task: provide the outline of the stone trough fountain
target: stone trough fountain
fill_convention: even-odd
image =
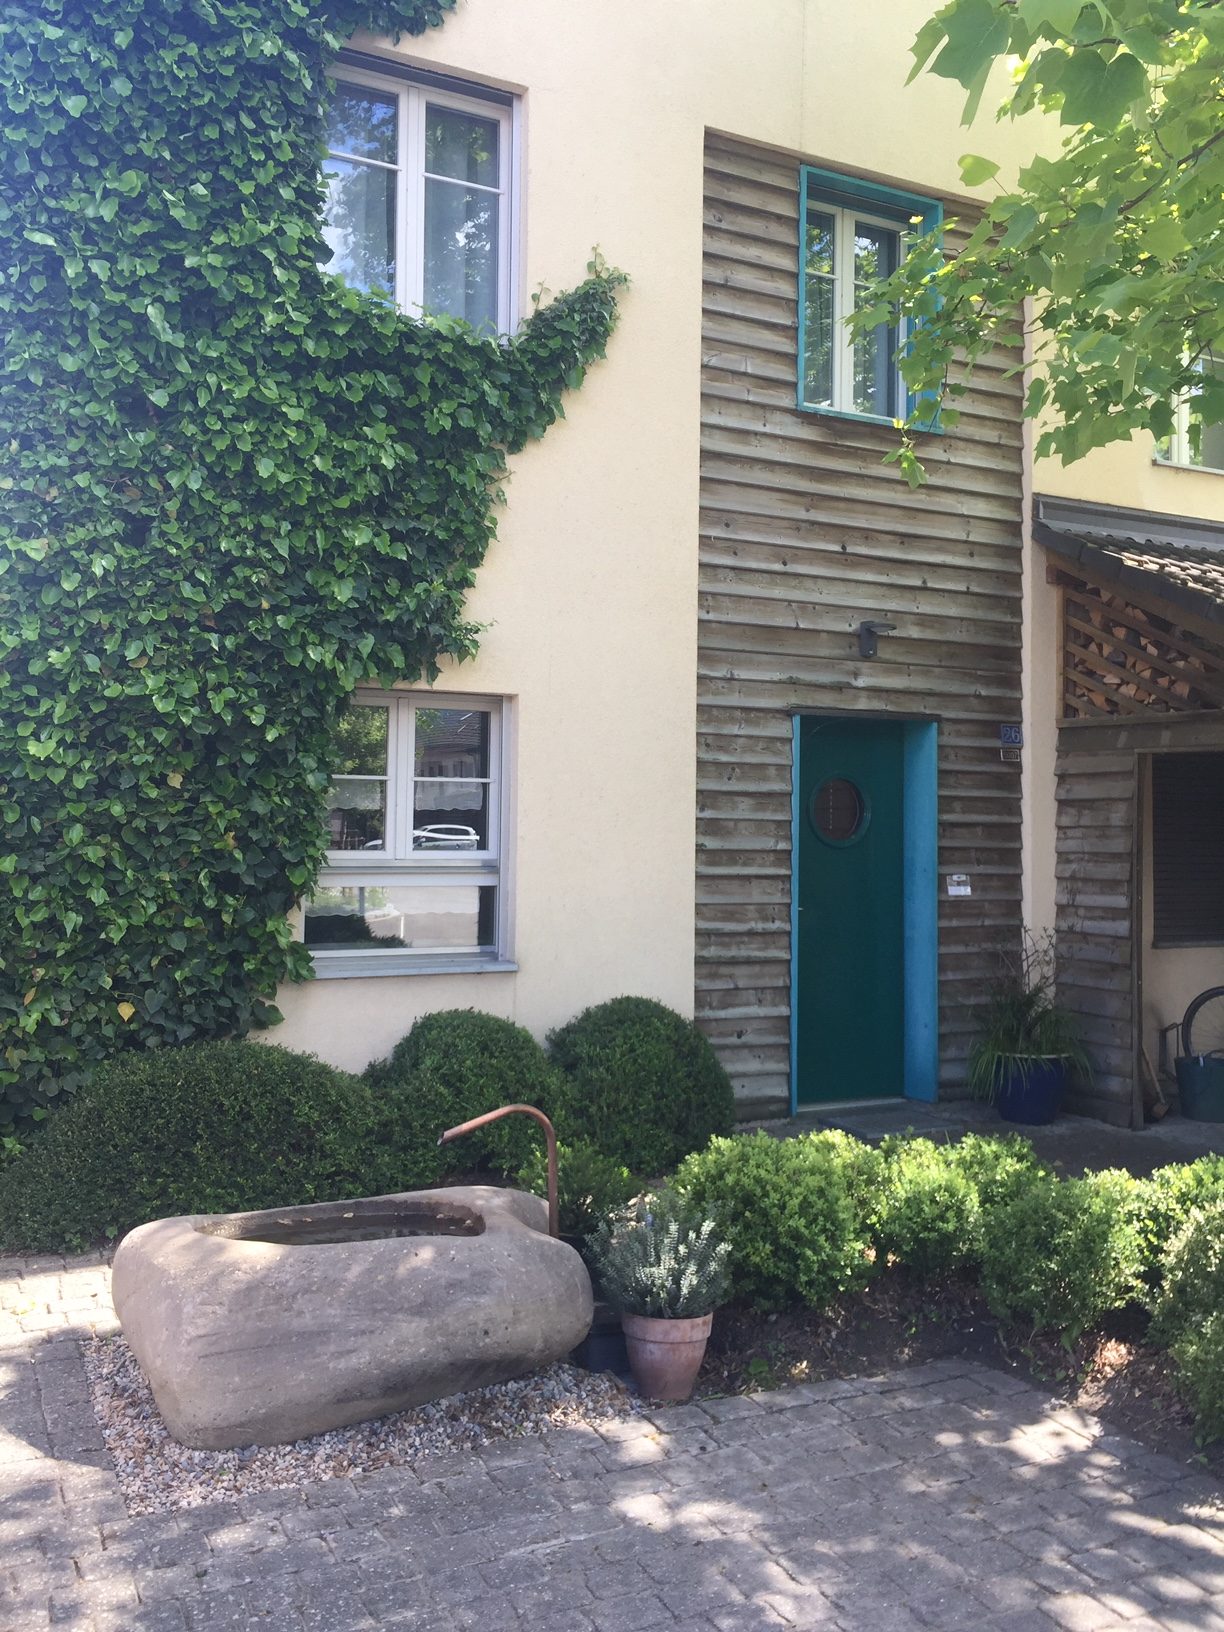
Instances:
[[[541,1198],[512,1190],[474,1185],[239,1214],[186,1216],[151,1222],[125,1236],[114,1258],[112,1288],[117,1314],[172,1435],[188,1446],[211,1449],[289,1441],[516,1376],[562,1358],[582,1341],[592,1323],[591,1281],[579,1254],[549,1232],[549,1209]]]

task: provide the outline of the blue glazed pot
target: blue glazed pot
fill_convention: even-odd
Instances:
[[[1030,1057],[1012,1064],[1001,1082],[996,1097],[996,1105],[1002,1119],[1026,1125],[1041,1125],[1050,1123],[1057,1117],[1064,1096],[1067,1074],[1067,1061],[1060,1056]]]

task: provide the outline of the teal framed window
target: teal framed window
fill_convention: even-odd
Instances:
[[[883,323],[858,338],[852,338],[847,321],[860,304],[867,284],[899,269],[909,237],[930,231],[942,225],[942,205],[937,201],[803,165],[800,171],[800,231],[798,403],[800,410],[890,423],[909,417],[919,400],[907,391],[899,369],[906,339],[904,322]]]

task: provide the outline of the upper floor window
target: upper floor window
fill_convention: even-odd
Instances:
[[[505,897],[505,785],[502,707],[498,700],[421,693],[363,692],[347,709],[336,732],[336,767],[327,799],[328,859],[314,894],[305,904],[303,935],[321,973],[404,972],[423,963],[493,961],[504,955],[507,937]]]
[[[1201,409],[1201,394],[1196,390],[1181,396],[1174,405],[1174,433],[1157,444],[1158,461],[1174,465],[1224,472],[1224,423],[1203,423]],[[1224,392],[1224,362],[1211,359],[1202,359],[1197,366],[1200,374],[1208,378]]]
[[[907,234],[938,226],[942,213],[939,203],[804,166],[801,171],[801,219],[799,407],[891,421],[908,416],[913,406],[898,367],[905,339],[903,322],[884,323],[853,339],[846,321],[863,302],[864,291],[872,281],[895,273],[904,258]]]
[[[380,74],[342,64],[337,71],[335,95],[328,115],[324,236],[333,254],[327,266],[357,288],[390,295],[403,310],[457,316],[488,332],[508,329],[511,319],[509,290],[512,134],[512,99],[499,93],[462,93],[410,79]]]

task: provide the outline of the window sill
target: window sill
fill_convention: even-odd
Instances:
[[[476,956],[432,957],[373,952],[313,953],[314,976],[319,980],[414,975],[456,975],[517,972],[518,964],[510,960]]]
[[[1211,476],[1215,475],[1224,476],[1224,468],[1182,462],[1164,458],[1154,455],[1152,461],[1153,465],[1159,468],[1177,471],[1182,471]]]
[[[798,402],[796,406],[800,414],[864,425],[878,426],[896,430],[904,429],[904,422],[897,419],[854,411],[837,409]],[[932,423],[917,425],[910,428],[912,433],[919,435],[943,435],[943,429],[937,419]]]

